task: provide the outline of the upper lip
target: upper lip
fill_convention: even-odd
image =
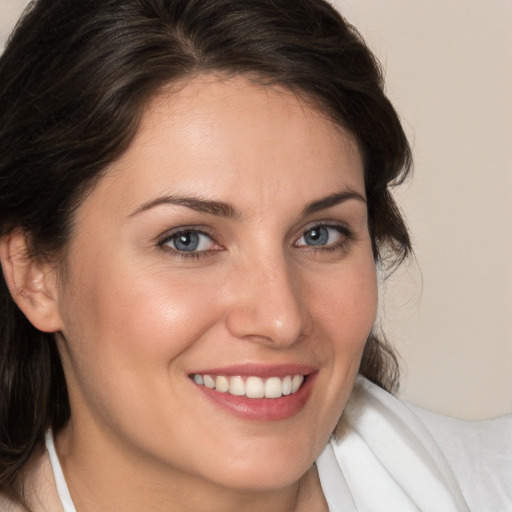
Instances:
[[[197,370],[189,373],[192,375],[197,374],[203,375],[228,376],[256,376],[264,378],[273,377],[281,377],[297,375],[309,375],[317,370],[310,365],[298,364],[289,363],[291,364],[266,365],[256,364],[243,364]]]

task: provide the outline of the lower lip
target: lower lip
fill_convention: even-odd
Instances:
[[[246,396],[240,396],[232,395],[227,392],[223,393],[202,385],[197,385],[192,381],[196,388],[217,405],[234,415],[247,420],[265,422],[283,420],[291,417],[299,413],[304,407],[309,399],[316,374],[309,374],[299,390],[292,394],[278,398],[249,398]]]

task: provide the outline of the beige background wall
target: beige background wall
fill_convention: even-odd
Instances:
[[[461,417],[477,418],[512,412],[512,2],[507,0],[337,0],[336,5],[362,33],[387,69],[387,91],[399,111],[413,146],[415,158],[414,180],[396,194],[407,217],[412,232],[418,264],[395,276],[388,285],[384,305],[384,323],[403,357],[403,396],[428,408]]]
[[[414,180],[396,193],[413,233],[417,260],[386,283],[381,307],[387,331],[401,353],[403,372],[402,396],[427,408],[465,418],[487,417],[512,411],[512,29],[512,2],[507,0],[338,0],[334,3],[362,33],[387,69],[387,91],[402,117],[413,146],[416,161]],[[26,0],[0,0],[0,42],[1,46]]]

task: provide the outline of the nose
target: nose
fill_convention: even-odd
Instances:
[[[306,331],[310,323],[300,276],[287,262],[285,256],[277,256],[266,258],[252,258],[230,275],[230,304],[227,315],[227,326],[231,334],[237,337],[270,344],[276,347],[286,347],[296,342]]]

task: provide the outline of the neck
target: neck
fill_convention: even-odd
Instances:
[[[97,442],[98,437],[94,435],[94,443],[82,441],[80,432],[70,424],[56,438],[56,448],[73,501],[78,512],[101,511],[106,512],[150,510],[154,512],[167,512],[173,510],[196,512],[207,510],[211,512],[261,512],[271,510],[277,512],[327,511],[315,465],[298,480],[278,489],[260,490],[234,489],[207,481],[201,478],[147,461],[140,453],[131,453],[121,447],[111,439],[105,439],[105,443]]]

